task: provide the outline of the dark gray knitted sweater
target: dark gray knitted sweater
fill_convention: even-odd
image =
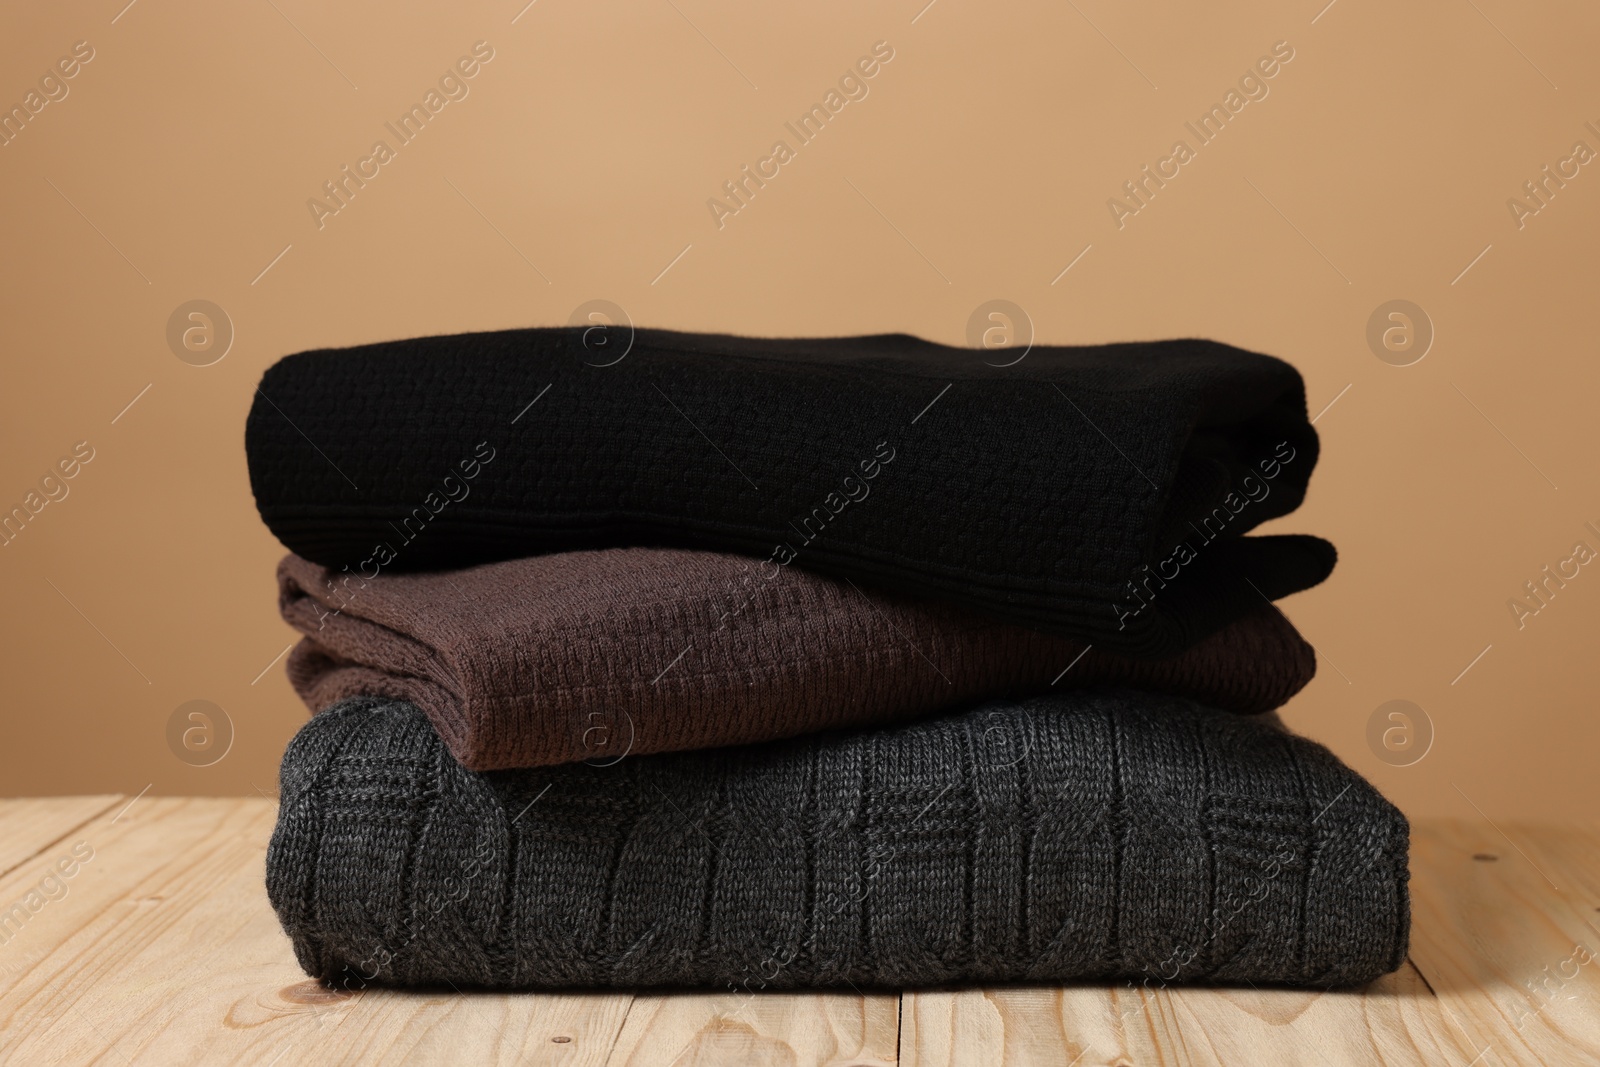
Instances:
[[[517,771],[471,773],[453,761],[423,714],[409,704],[359,697],[316,716],[290,744],[283,763],[281,809],[266,863],[269,895],[308,974],[353,989],[369,983],[495,987],[890,987],[1083,978],[1351,985],[1396,969],[1408,944],[1407,820],[1323,747],[1261,723],[1165,696],[1092,690],[978,709],[913,725],[750,746]]]

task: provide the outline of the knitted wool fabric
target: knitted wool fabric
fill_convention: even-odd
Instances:
[[[416,707],[378,699],[351,700],[315,717],[290,744],[283,763],[280,815],[267,857],[268,893],[307,973],[335,985],[388,984],[492,988],[681,987],[759,989],[1107,979],[1355,985],[1396,969],[1405,955],[1408,930],[1407,822],[1400,812],[1322,747],[1247,718],[1168,698],[1111,689],[999,704],[909,725],[722,750],[630,758],[605,768],[582,765],[477,774],[459,766]]]
[[[290,555],[278,567],[283,618],[306,636],[288,658],[289,680],[313,711],[358,694],[404,699],[424,709],[458,761],[475,771],[527,767],[771,740],[829,729],[901,721],[980,699],[1111,684],[1175,693],[1240,712],[1277,708],[1314,677],[1315,654],[1279,612],[1263,601],[1248,615],[1172,660],[1131,661],[950,606],[909,600],[787,567],[767,576],[753,559],[676,549],[612,549],[547,555],[447,572],[386,575],[362,582]]]
[[[989,366],[984,354],[898,335],[818,340],[763,340],[640,329],[630,338],[613,331],[548,328],[407,340],[288,356],[265,373],[246,427],[251,482],[260,512],[273,533],[296,554],[351,574],[450,567],[556,551],[630,545],[694,547],[735,552],[971,607],[1015,623],[1083,639],[1106,651],[1157,658],[1176,654],[1260,604],[1318,583],[1333,567],[1333,548],[1315,537],[1237,535],[1299,506],[1318,452],[1299,373],[1282,361],[1201,339],[1067,348],[1035,346],[1010,367]]]

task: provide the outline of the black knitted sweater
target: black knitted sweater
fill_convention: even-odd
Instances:
[[[1324,748],[1264,723],[1170,698],[1107,689],[1001,704],[907,726],[732,748],[519,771],[470,773],[452,759],[422,713],[411,705],[361,697],[315,716],[291,744],[283,761],[280,816],[267,857],[268,893],[307,973],[348,989],[377,984],[498,988],[661,987],[737,988],[894,987],[1088,978],[1351,986],[1399,967],[1408,943],[1407,820]]]
[[[246,440],[252,484],[262,517],[287,548],[316,562],[370,577],[384,570],[447,567],[556,551],[622,545],[678,545],[758,556],[768,573],[790,564],[930,598],[960,602],[1013,622],[1090,641],[1110,652],[1170,657],[1258,605],[1320,582],[1333,566],[1332,546],[1310,536],[1239,537],[1300,504],[1319,451],[1298,372],[1283,361],[1209,341],[1183,340],[1084,347],[1035,347],[1011,367],[989,366],[983,353],[896,335],[814,340],[766,340],[643,330],[597,342],[592,330],[545,328],[406,340],[289,356],[266,372],[248,420]]]

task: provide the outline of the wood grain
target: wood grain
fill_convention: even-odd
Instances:
[[[123,797],[111,795],[0,800],[0,877],[121,801]]]
[[[1412,954],[1447,1014],[1486,1062],[1512,1064],[1600,1063],[1600,931],[1595,924],[1600,904],[1600,836],[1593,828],[1497,827],[1485,820],[1477,823],[1432,824],[1415,833],[1412,858],[1414,923]]]
[[[721,995],[636,996],[611,1061],[612,1067],[793,1067],[816,1064],[887,1067],[896,1061],[898,996],[890,995],[755,993]]]
[[[1497,826],[1487,821],[1421,824],[1414,832],[1412,959],[1400,971],[1355,992],[1074,985],[883,994],[511,995],[328,991],[304,977],[264,895],[264,852],[275,814],[271,801],[96,797],[0,802],[0,909],[39,893],[25,919],[0,931],[0,1061],[115,1064],[461,1062],[550,1064],[562,1067],[888,1067],[1159,1065],[1224,1064],[1389,1065],[1600,1064],[1600,829],[1580,826]],[[62,864],[89,849],[68,877]]]
[[[924,1067],[950,1067],[971,1063],[1005,1064],[1009,1067],[1152,1064],[1215,1065],[1259,1062],[1285,1065],[1467,1063],[1473,1056],[1464,1039],[1454,1034],[1417,970],[1410,965],[1355,994],[1243,988],[1211,989],[1113,990],[1102,987],[1037,988],[905,994],[902,1018],[902,1064]]]
[[[145,799],[115,824],[101,818],[83,829],[95,855],[72,880],[69,894],[34,915],[16,941],[34,947],[0,994],[0,1062],[92,1062],[316,1064],[356,1062],[604,1064],[622,1024],[629,997],[425,995],[388,992],[335,993],[305,979],[264,895],[264,851],[276,812],[265,800]],[[25,863],[0,881],[0,902],[13,899],[48,870],[48,855]]]
[[[1600,905],[1600,842],[1593,831],[1574,827],[1507,828],[1509,840],[1486,822],[1426,824],[1414,834],[1412,959],[1402,970],[1354,993],[1258,989],[1070,987],[904,994],[902,1016],[902,1064],[926,1067],[979,1063],[1014,1065],[1179,1064],[1339,1064],[1600,1063],[1600,999],[1594,996],[1600,970],[1600,932],[1593,923]]]

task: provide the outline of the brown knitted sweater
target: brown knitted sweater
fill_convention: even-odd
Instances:
[[[442,572],[385,574],[367,580],[289,555],[279,566],[280,610],[305,637],[288,657],[289,680],[314,712],[355,694],[407,700],[425,711],[454,756],[470,770],[493,770],[584,761],[606,764],[623,756],[759,742],[832,729],[901,722],[968,702],[1093,685],[1114,685],[1166,692],[1238,712],[1257,713],[1280,706],[1313,678],[1315,653],[1268,603],[1173,660],[1134,662],[947,605],[918,601],[754,559],[700,551],[631,548],[553,554]]]

